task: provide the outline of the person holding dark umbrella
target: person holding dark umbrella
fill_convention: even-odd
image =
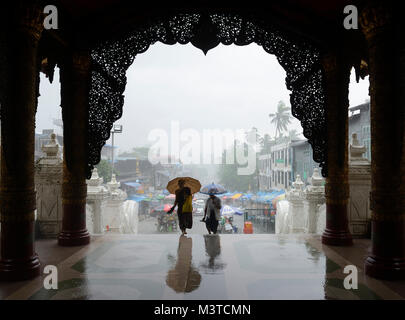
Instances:
[[[220,185],[219,185],[213,183],[203,187],[200,192],[211,196],[207,199],[204,211],[204,216],[202,220],[206,223],[206,227],[210,235],[212,233],[216,234],[218,226],[219,220],[221,219],[221,215],[220,211],[222,206],[221,205],[221,200],[215,194],[222,194],[227,191]]]

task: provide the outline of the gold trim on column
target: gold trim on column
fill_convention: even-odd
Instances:
[[[340,182],[333,182],[327,181],[325,184],[325,193],[326,203],[329,204],[334,204],[343,205],[348,203],[349,197],[349,184],[342,181]]]
[[[5,191],[0,192],[0,222],[7,222],[30,221],[34,221],[35,217],[34,212],[36,208],[36,192],[24,190],[24,191],[5,192]]]
[[[380,216],[379,212],[385,212],[389,215],[391,214],[397,216],[405,216],[405,195],[398,192],[392,192],[372,191],[370,198],[370,209],[374,212],[376,216]]]
[[[74,52],[72,55],[72,67],[79,73],[84,75],[89,74],[90,70],[91,60],[91,58],[88,52]]]
[[[324,71],[328,74],[337,72],[338,68],[338,63],[336,54],[330,52],[325,54],[322,57],[322,64]]]
[[[341,53],[330,51],[322,55],[322,64],[325,77],[327,112],[327,152],[328,174],[325,185],[325,196],[327,204],[344,205],[348,204],[349,195],[348,172],[348,149],[347,151],[348,139],[348,88],[350,77],[350,61]]]
[[[386,211],[386,209],[383,213],[375,212],[373,211],[371,214],[371,220],[373,221],[396,222],[405,221],[405,212],[401,213],[392,213]]]
[[[86,199],[87,195],[87,184],[78,184],[72,183],[68,181],[64,181],[62,187],[62,196],[64,200],[70,200],[74,201],[84,199]]]
[[[368,38],[374,37],[376,35],[383,32],[384,28],[391,24],[390,23],[392,18],[392,14],[388,7],[381,2],[375,3],[376,2],[369,4],[361,11],[360,16],[360,25],[364,35]]]
[[[36,5],[28,6],[24,5],[20,5],[17,10],[18,15],[17,22],[17,28],[24,31],[29,33],[37,42],[40,38],[44,27],[43,23],[44,23],[45,16],[42,8]]]

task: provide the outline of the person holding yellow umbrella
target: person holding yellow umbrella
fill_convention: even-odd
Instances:
[[[193,224],[192,213],[192,202],[193,194],[199,191],[201,187],[200,181],[190,177],[178,177],[168,182],[167,188],[168,191],[176,196],[175,201],[171,209],[166,213],[171,214],[174,210],[177,205],[177,212],[179,223],[179,227],[183,235],[187,234],[186,229],[191,229]]]

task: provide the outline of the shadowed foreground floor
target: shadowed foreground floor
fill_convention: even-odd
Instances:
[[[297,235],[269,235],[261,234],[207,235],[193,234],[182,237],[177,234],[149,235],[118,235],[110,234],[93,238],[89,246],[72,248],[58,247],[55,240],[41,240],[36,243],[37,251],[41,259],[42,267],[48,264],[56,265],[58,269],[58,290],[48,290],[43,287],[44,275],[31,281],[12,283],[0,283],[0,299],[185,299],[383,299],[405,299],[405,282],[386,282],[366,277],[363,272],[363,263],[370,240],[355,240],[354,247],[344,248],[327,247],[321,244],[319,236]],[[344,275],[343,270],[346,265],[356,265],[358,269],[358,290],[345,290],[343,284]]]

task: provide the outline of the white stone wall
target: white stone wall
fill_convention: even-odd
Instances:
[[[355,132],[352,136],[352,142],[350,146],[349,175],[350,194],[348,211],[349,227],[351,233],[353,237],[367,237],[370,232],[370,224],[371,214],[369,201],[371,189],[371,165],[368,159],[364,158],[363,155],[366,150],[364,146],[360,145]]]
[[[44,238],[56,238],[61,230],[62,224],[62,201],[61,192],[62,186],[63,162],[60,156],[60,148],[56,141],[56,136],[51,134],[50,142],[42,146],[42,150],[45,154],[45,156],[39,159],[35,165],[35,177],[36,199],[36,223],[39,229],[39,237]]]
[[[277,206],[275,224],[275,233],[278,234],[286,234],[291,232],[291,217],[289,214],[289,201],[287,200],[281,200],[277,202]]]
[[[316,231],[315,233],[320,235],[323,234],[324,231],[326,226],[326,204],[323,204],[319,206],[318,211],[317,220]]]

